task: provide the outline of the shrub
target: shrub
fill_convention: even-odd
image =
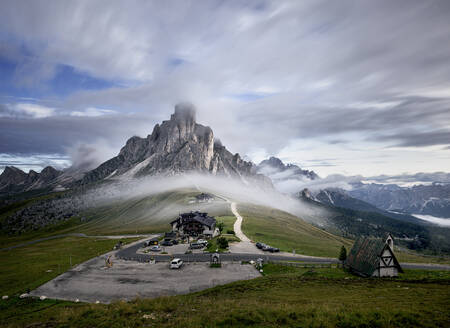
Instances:
[[[217,243],[220,248],[224,249],[228,247],[228,241],[225,237],[221,237],[217,239]]]
[[[234,230],[227,230],[227,234],[233,234],[234,235],[235,234]]]

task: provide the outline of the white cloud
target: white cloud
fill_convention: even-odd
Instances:
[[[440,150],[427,151],[427,161],[414,162],[419,156],[397,156],[393,164],[380,165],[375,160],[382,160],[386,147],[395,145],[402,149],[412,146],[446,145],[450,122],[448,83],[450,43],[448,1],[425,2],[421,1],[264,1],[260,2],[210,1],[131,1],[123,2],[81,1],[66,3],[56,1],[40,2],[15,1],[3,4],[0,13],[0,29],[32,54],[19,73],[28,86],[52,78],[54,65],[70,65],[78,72],[111,81],[122,86],[98,91],[82,91],[58,100],[55,106],[74,116],[94,117],[113,113],[108,111],[133,111],[152,118],[151,124],[168,118],[176,102],[190,101],[198,106],[198,122],[208,124],[228,148],[259,160],[264,153],[287,152],[290,142],[316,142],[320,147],[297,153],[292,148],[286,157],[298,160],[327,158],[325,152],[332,153],[334,167],[323,166],[324,174],[334,170],[344,173],[378,174],[380,170],[414,170],[421,166],[442,170],[450,166],[450,158]],[[371,147],[354,153],[341,145],[345,143]],[[242,102],[227,96],[254,94],[256,99]],[[34,111],[31,117],[44,117],[55,113]],[[27,73],[38,77],[28,79]],[[257,95],[271,95],[261,99]],[[416,144],[420,138],[425,144]]]
[[[30,116],[34,118],[43,118],[51,116],[55,114],[55,109],[53,108],[47,107],[42,105],[30,103],[16,103],[12,108],[19,114],[25,114],[26,116]]]
[[[95,117],[105,115],[117,114],[119,112],[112,110],[104,109],[92,107],[90,107],[82,111],[73,111],[69,114],[72,116],[78,116]]]

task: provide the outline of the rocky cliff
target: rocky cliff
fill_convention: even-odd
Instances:
[[[163,174],[169,175],[194,171],[241,178],[252,177],[270,184],[270,180],[256,173],[252,163],[245,161],[237,154],[232,154],[220,142],[215,141],[213,132],[210,127],[196,123],[195,110],[191,104],[177,104],[170,119],[155,126],[152,133],[145,138],[134,136],[128,140],[117,156],[105,162],[95,169],[87,173],[81,182],[85,184],[114,177],[136,177],[148,175]]]

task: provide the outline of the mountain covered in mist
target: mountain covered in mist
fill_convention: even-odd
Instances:
[[[385,215],[392,216],[397,216],[410,219],[410,214],[419,214],[445,218],[450,218],[450,184],[441,184],[435,183],[431,185],[419,185],[411,187],[403,187],[393,184],[365,184],[361,182],[354,182],[350,184],[352,188],[348,190],[332,187],[316,190],[313,192],[306,190],[301,191],[305,197],[327,205],[359,210],[374,212],[381,212]]]
[[[313,171],[302,169],[298,166],[294,164],[285,164],[278,158],[273,156],[268,159],[262,161],[256,168],[258,172],[269,177],[276,183],[277,181],[294,180],[312,180],[319,179],[319,176]]]
[[[371,204],[381,209],[389,211],[395,211],[405,213],[430,215],[440,217],[450,218],[450,184],[446,183],[434,183],[430,185],[417,185],[410,187],[401,187],[395,184],[374,184],[354,183],[351,190],[348,191],[348,195]]]
[[[152,133],[145,138],[134,136],[128,140],[117,156],[105,162],[95,169],[87,173],[82,180],[83,184],[90,183],[101,180],[122,177],[139,177],[149,175],[171,175],[186,172],[199,172],[245,179],[255,179],[271,186],[271,181],[262,175],[257,173],[252,163],[243,160],[239,154],[232,154],[215,138],[212,128],[196,123],[195,110],[191,104],[179,104],[175,106],[175,111],[171,118],[155,126]]]

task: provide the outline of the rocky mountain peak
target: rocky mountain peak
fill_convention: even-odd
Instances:
[[[0,194],[5,193],[10,193],[19,192],[43,188],[48,187],[56,182],[56,178],[62,174],[62,172],[57,170],[50,166],[48,166],[41,171],[41,173],[38,173],[31,169],[28,174],[17,168],[13,167],[7,166],[3,172],[0,176]]]
[[[194,123],[196,122],[196,111],[195,106],[189,103],[180,103],[175,106],[175,110],[174,114],[171,115],[171,120],[174,121]]]
[[[13,166],[6,166],[4,170],[0,176],[0,186],[2,186],[12,184],[19,184],[24,182],[27,178],[27,174],[21,170]]]
[[[275,168],[284,169],[285,167],[284,163],[278,158],[273,156],[266,160],[264,160],[258,165],[264,166],[262,165],[267,165]]]
[[[261,162],[257,167],[257,172],[267,175],[273,179],[277,180],[290,179],[299,179],[301,180],[305,178],[312,180],[319,178],[317,174],[313,171],[301,169],[300,167],[294,164],[285,164],[278,158],[273,156],[268,159]],[[281,174],[282,172],[287,174]]]
[[[152,134],[147,136],[147,138],[135,137],[130,138],[117,156],[102,164],[98,168],[87,173],[83,180],[83,184],[108,178],[121,177],[131,177],[160,174],[174,174],[192,171],[240,177],[246,176],[258,177],[252,168],[253,164],[242,160],[239,154],[232,154],[219,141],[214,139],[214,134],[210,127],[196,123],[196,114],[195,107],[188,103],[180,103],[175,106],[175,110],[170,119],[155,125]]]

